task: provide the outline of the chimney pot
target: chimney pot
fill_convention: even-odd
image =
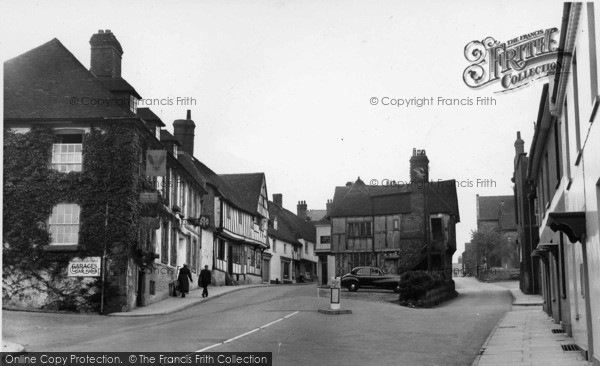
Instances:
[[[413,155],[410,159],[410,176],[411,182],[424,181],[429,181],[429,161],[426,154],[425,150],[413,148]]]
[[[103,34],[104,32],[104,30],[98,30],[99,35],[100,34]]]
[[[281,207],[282,207],[282,194],[273,194],[273,202]]]
[[[113,78],[119,78],[121,75],[121,66],[123,51],[121,46],[118,40],[110,30],[103,31],[99,30],[97,34],[93,34],[90,40],[91,50],[91,61],[90,70],[96,77]]]
[[[302,220],[306,220],[307,216],[307,208],[306,201],[300,200],[297,206],[297,216],[301,218]]]
[[[515,150],[515,152],[517,156],[525,153],[524,150],[524,142],[521,138],[521,134],[519,130],[517,133],[517,138],[514,144]]]
[[[174,130],[174,134],[177,139],[182,145],[182,149],[191,156],[193,156],[194,148],[195,124],[193,120],[191,120],[191,110],[187,110],[186,119],[184,120],[180,119],[173,122]]]

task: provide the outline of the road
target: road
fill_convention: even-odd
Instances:
[[[467,365],[473,360],[487,336],[504,312],[510,309],[512,298],[506,289],[492,284],[481,284],[470,278],[457,278],[458,297],[433,309],[418,309],[402,307],[393,302],[398,297],[392,291],[360,289],[357,293],[342,291],[342,308],[353,310],[352,314],[335,316],[318,313],[317,308],[328,308],[329,292],[312,285],[259,287],[231,293],[174,314],[153,317],[131,318],[106,317],[95,315],[74,315],[3,311],[3,338],[25,345],[29,351],[174,351],[191,352],[201,350],[216,352],[273,352],[273,365],[388,365]]]

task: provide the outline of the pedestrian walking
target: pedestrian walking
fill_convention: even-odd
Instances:
[[[180,289],[182,296],[180,297],[184,298],[186,293],[189,293],[189,285],[191,281],[193,281],[190,269],[189,269],[187,264],[183,264],[183,268],[181,268],[179,272],[178,279]],[[188,280],[189,277],[189,282]]]
[[[205,265],[205,267],[200,273],[199,280],[199,284],[203,289],[202,298],[208,297],[207,285],[211,283],[211,272],[208,268],[208,265]]]

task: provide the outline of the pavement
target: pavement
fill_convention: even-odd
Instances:
[[[212,299],[217,298],[226,294],[245,289],[256,287],[271,286],[267,284],[259,284],[257,285],[220,286],[209,286],[208,289],[209,296],[205,298],[202,297],[202,288],[191,290],[188,295],[187,293],[185,298],[177,297],[170,297],[165,299],[148,305],[144,307],[137,308],[127,312],[117,312],[108,314],[108,316],[129,317],[151,316],[171,314]]]
[[[540,365],[549,366],[554,365],[567,366],[582,365],[591,366],[579,351],[564,351],[560,345],[575,344],[574,340],[565,333],[552,334],[552,329],[561,329],[542,309],[542,297],[538,295],[527,295],[520,292],[518,280],[517,281],[499,282],[493,284],[507,288],[513,297],[513,308],[503,316],[482,346],[479,354],[471,366],[522,365]]]
[[[9,354],[16,354],[20,353],[24,351],[24,347],[23,346],[16,343],[11,342],[2,340],[2,348],[1,352]]]

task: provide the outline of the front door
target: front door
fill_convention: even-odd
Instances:
[[[322,266],[322,271],[321,269],[322,277],[322,283],[323,285],[327,285],[328,281],[328,274],[327,269],[328,265],[326,258],[325,260],[321,262]]]
[[[141,269],[138,273],[138,278],[137,295],[136,306],[141,307],[145,305],[144,301],[145,285],[145,271]]]
[[[269,283],[270,281],[270,259],[264,259],[263,257],[262,270],[262,278],[263,282]]]

